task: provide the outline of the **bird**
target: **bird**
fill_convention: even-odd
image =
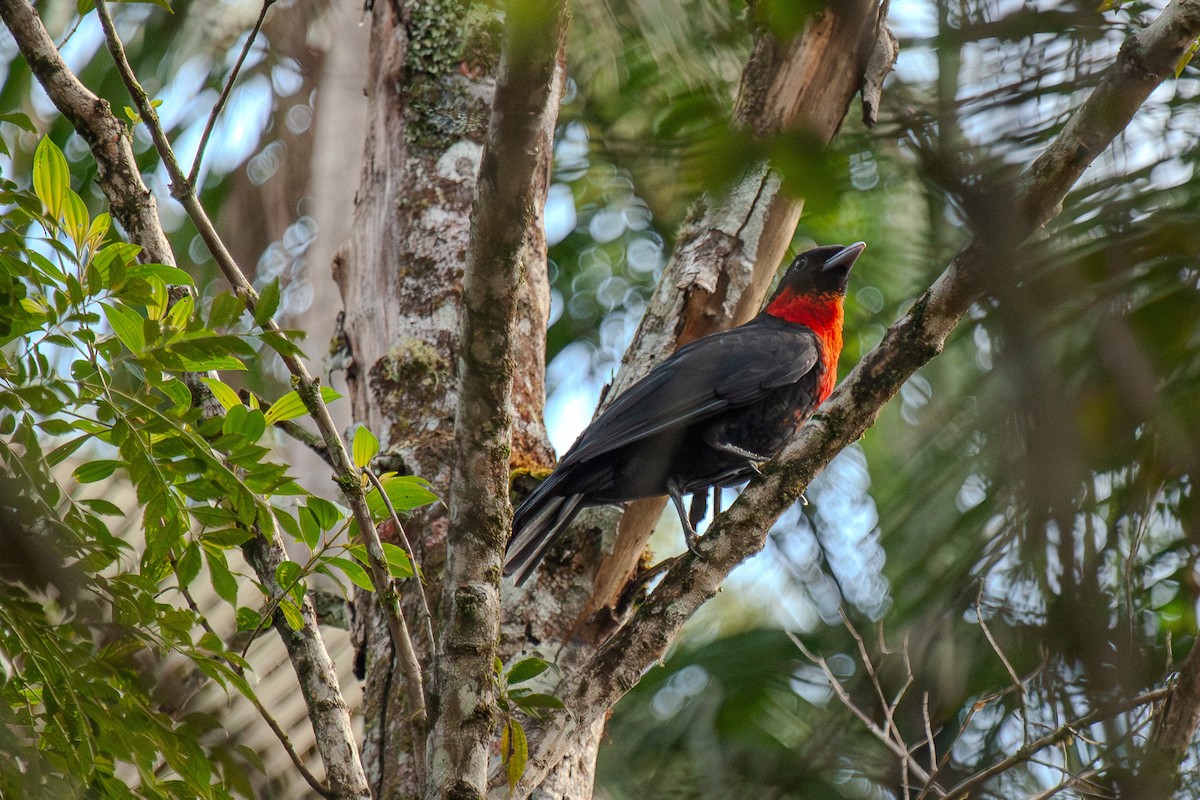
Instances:
[[[763,310],[746,324],[696,339],[682,347],[615,399],[582,433],[553,470],[516,508],[502,572],[520,586],[527,581],[552,545],[583,508],[669,494],[680,517],[689,546],[695,550],[697,524],[709,490],[742,483],[758,472],[760,465],[776,455],[834,388],[842,343],[843,305],[850,269],[867,245],[858,243],[814,248],[795,256]],[[685,512],[683,494],[693,494],[693,514]]]

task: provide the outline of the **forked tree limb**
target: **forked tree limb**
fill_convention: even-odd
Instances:
[[[962,250],[938,279],[887,332],[880,344],[863,358],[797,437],[711,526],[695,552],[684,552],[629,622],[615,634],[586,663],[563,681],[558,693],[568,710],[532,733],[530,764],[514,795],[523,799],[558,759],[579,728],[590,725],[638,682],[644,671],[662,658],[685,622],[715,593],[732,568],[761,549],[772,524],[797,500],[818,472],[873,424],[885,405],[916,370],[940,353],[948,336],[980,293],[980,271],[987,261],[984,242],[977,239]],[[1123,130],[1154,89],[1170,76],[1200,33],[1200,0],[1173,2],[1151,25],[1127,38],[1113,64],[1100,77],[1096,87],[1059,136],[1022,176],[1017,189],[1021,214],[1013,215],[1015,229],[1002,232],[1007,240],[1020,242],[1055,215],[1069,189],[1106,146]]]

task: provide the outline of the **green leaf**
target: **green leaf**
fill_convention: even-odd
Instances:
[[[501,745],[502,759],[505,765],[507,779],[510,791],[514,788],[524,773],[528,758],[528,746],[526,737],[523,727],[517,720],[509,719],[506,723],[502,736]]]
[[[239,546],[249,540],[253,534],[245,528],[230,527],[222,529],[207,531],[202,534],[200,538],[206,544],[223,549]]]
[[[179,268],[156,263],[138,264],[129,268],[128,273],[129,278],[158,278],[168,285],[194,286],[194,282],[190,274]]]
[[[390,573],[393,577],[401,579],[411,577],[413,573],[413,566],[410,557],[403,549],[396,545],[388,542],[383,542],[382,545]]]
[[[355,432],[352,447],[353,462],[361,469],[368,466],[372,458],[379,452],[380,446],[378,438],[364,425],[359,424]]]
[[[105,316],[117,337],[130,351],[136,354],[141,353],[145,348],[145,340],[143,330],[143,318],[133,310],[122,306],[116,306],[104,303],[100,305]]]
[[[0,122],[4,122],[12,124],[30,133],[37,133],[36,128],[27,114],[16,112],[8,113],[0,114]]]
[[[305,414],[307,410],[298,392],[294,390],[284,395],[272,404],[266,413],[265,418],[268,425],[272,425],[278,422],[293,419]]]
[[[200,546],[195,542],[191,542],[186,547],[183,554],[176,563],[176,576],[181,587],[187,587],[198,575],[202,559]]]
[[[205,554],[206,560],[209,567],[210,577],[214,590],[227,602],[236,607],[238,590],[237,582],[230,570],[223,551],[217,548],[205,547]]]
[[[325,563],[342,571],[349,580],[357,586],[367,591],[374,591],[373,584],[368,573],[361,565],[354,561],[343,557],[331,557],[326,559]]]
[[[99,460],[86,463],[77,468],[72,475],[81,483],[93,483],[108,478],[118,467],[122,466],[122,462],[114,460]]]
[[[173,411],[177,413],[182,413],[191,407],[192,403],[191,391],[181,380],[174,378],[169,378],[159,384],[157,388],[172,401]]]
[[[303,416],[307,413],[307,409],[297,391],[293,390],[282,396],[274,402],[266,413],[266,420],[269,425]],[[339,393],[328,387],[321,387],[320,392],[322,400],[326,405],[341,397]]]
[[[319,545],[322,532],[322,529],[309,507],[305,506],[298,509],[298,514],[300,539],[311,549],[315,550]]]
[[[330,501],[317,497],[311,497],[306,504],[323,530],[329,530],[346,518],[347,512],[336,504]]]
[[[244,436],[251,442],[257,442],[266,430],[266,423],[264,414],[259,409],[251,409],[243,405],[239,405],[228,409],[222,427],[224,433],[235,433]]]
[[[255,323],[260,327],[266,327],[278,309],[280,302],[280,288],[278,279],[276,278],[265,285],[262,290],[255,306],[254,317]]]
[[[245,304],[243,299],[228,292],[221,292],[214,297],[209,311],[209,327],[214,330],[227,327],[235,323],[245,310]]]
[[[397,512],[409,511],[438,501],[439,499],[429,488],[428,482],[416,476],[406,475],[384,474],[379,480]],[[367,496],[368,506],[374,520],[379,521],[388,517],[387,509],[378,491],[374,489]]]
[[[85,239],[85,243],[94,251],[102,244],[111,227],[111,215],[107,212],[101,212],[92,220],[87,232]]]
[[[33,166],[33,184],[35,193],[42,202],[50,218],[56,221],[62,216],[66,193],[70,190],[70,179],[68,165],[61,151],[49,138],[44,136],[35,151]]]
[[[507,684],[512,685],[522,683],[540,675],[552,666],[550,662],[537,657],[529,657],[518,662],[510,668],[507,674]]]
[[[236,618],[237,622],[237,629],[240,631],[254,631],[259,629],[263,624],[263,617],[259,612],[247,607],[242,607],[237,610]]]
[[[565,704],[558,698],[551,695],[539,693],[532,693],[518,697],[510,697],[513,703],[528,715],[539,719],[545,716],[544,711],[550,709],[561,710],[565,709]]]
[[[93,292],[98,292],[105,288],[117,289],[123,285],[128,277],[128,271],[141,248],[137,246],[121,242],[113,242],[99,249],[93,256],[90,266],[95,275],[99,285],[90,287]]]
[[[303,576],[303,570],[300,564],[290,560],[285,560],[278,565],[275,571],[275,576],[282,590],[288,593],[292,592]]]
[[[78,194],[68,188],[64,194],[63,215],[64,229],[78,248],[82,248],[86,243],[88,230],[91,223],[90,216],[86,206]]]
[[[283,614],[287,623],[292,630],[297,631],[303,628],[303,618],[298,605],[291,597],[282,599],[279,605],[280,610]]]
[[[209,377],[202,377],[200,380],[208,387],[218,401],[227,412],[233,407],[242,405],[241,401],[235,390],[217,378]]]
[[[106,516],[121,517],[125,517],[125,511],[115,504],[107,500],[99,498],[79,500],[80,504],[90,509],[99,515]]]

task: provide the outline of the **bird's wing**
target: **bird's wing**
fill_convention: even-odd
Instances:
[[[754,402],[776,388],[795,383],[814,368],[819,359],[819,345],[812,330],[762,316],[746,325],[696,340],[675,353],[619,397],[589,427],[563,459],[561,466],[586,460],[671,428],[686,425],[733,407]]]

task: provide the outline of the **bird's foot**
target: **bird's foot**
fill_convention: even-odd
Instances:
[[[733,444],[724,442],[710,442],[710,446],[721,452],[747,459],[748,467],[757,475],[762,476],[761,466],[769,460],[769,456],[753,452]]]

